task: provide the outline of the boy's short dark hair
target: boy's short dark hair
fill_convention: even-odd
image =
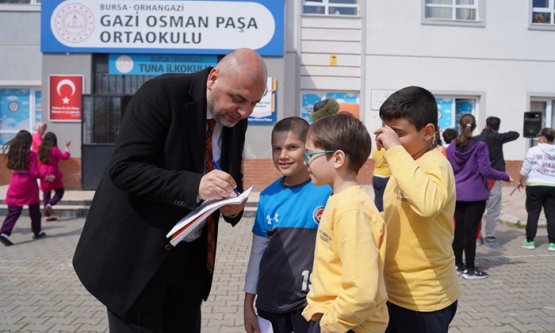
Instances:
[[[442,133],[443,138],[446,144],[449,144],[452,140],[456,139],[458,135],[458,131],[454,128],[446,128]]]
[[[437,103],[435,98],[432,93],[422,87],[414,86],[410,86],[401,89],[395,92],[387,98],[380,108],[379,112],[380,118],[384,121],[403,118],[408,120],[418,131],[430,123],[434,125],[437,131],[438,114]]]
[[[500,119],[500,118],[493,116],[491,116],[486,119],[486,126],[491,129],[497,131],[499,130],[501,120]]]
[[[539,136],[544,136],[549,143],[553,143],[554,142],[555,134],[555,130],[551,128],[543,128],[539,133],[538,137]]]
[[[349,167],[353,172],[357,173],[367,160],[371,151],[371,141],[369,133],[363,123],[348,113],[344,112],[339,113],[320,119],[311,125],[310,130],[310,137],[314,145],[325,150],[341,150],[349,157]]]
[[[287,117],[277,122],[274,126],[272,130],[272,136],[277,132],[291,132],[298,136],[298,138],[304,142],[306,139],[306,135],[310,126],[307,121],[299,117]]]

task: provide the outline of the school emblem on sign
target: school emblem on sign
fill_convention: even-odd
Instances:
[[[91,10],[84,5],[77,3],[69,3],[69,4],[61,6],[53,13],[51,23],[53,32],[60,38],[71,43],[78,43],[87,40],[91,35],[94,30],[94,17]]]

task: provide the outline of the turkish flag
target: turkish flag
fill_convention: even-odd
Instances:
[[[49,78],[49,99],[50,103],[49,112],[49,119],[52,121],[81,121],[83,85],[83,75],[51,75]]]

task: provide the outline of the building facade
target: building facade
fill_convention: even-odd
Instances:
[[[411,85],[422,86],[434,93],[438,102],[440,130],[455,126],[459,115],[468,111],[476,116],[478,123],[476,134],[484,127],[487,116],[501,117],[501,131],[515,130],[523,134],[526,112],[536,111],[542,128],[555,126],[555,0],[509,0],[503,1],[469,0],[366,1],[356,0],[297,0],[279,2],[284,6],[273,12],[282,11],[281,40],[283,51],[279,54],[264,55],[273,84],[272,116],[265,122],[253,120],[249,127],[245,152],[245,183],[261,189],[277,176],[270,158],[270,126],[281,118],[296,115],[310,120],[311,105],[327,96],[338,99],[343,109],[359,116],[370,131],[380,126],[379,105],[395,90]],[[36,122],[44,120],[61,141],[71,140],[72,160],[62,165],[69,188],[93,188],[110,154],[124,107],[136,89],[154,73],[144,72],[132,75],[114,74],[114,65],[123,53],[99,49],[89,52],[46,52],[40,38],[45,26],[41,23],[41,5],[36,3],[18,4],[0,1],[0,29],[13,33],[3,34],[0,41],[0,64],[4,70],[0,75],[0,137],[4,141],[20,129],[31,130]],[[83,83],[82,119],[52,120],[52,76],[81,75]],[[522,158],[534,139],[522,137],[506,145],[505,156],[511,174],[516,177]],[[145,68],[155,68],[158,63],[145,48],[137,47],[126,53],[136,62],[145,60]],[[164,54],[173,57],[175,65],[197,56],[213,59],[186,47]],[[370,182],[372,165],[370,160],[360,174],[364,181]],[[121,41],[112,36],[103,38],[114,47]],[[0,182],[7,183],[9,176],[3,170]],[[223,50],[211,53],[218,58],[228,52]],[[181,4],[188,1],[165,1],[164,3]],[[102,1],[106,4],[126,3],[119,1]],[[104,25],[120,24],[113,19]],[[238,25],[237,21],[221,24]],[[263,6],[271,1],[258,1]]]

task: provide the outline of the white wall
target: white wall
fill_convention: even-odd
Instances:
[[[410,85],[419,85],[437,94],[479,95],[480,99],[477,134],[484,125],[486,116],[497,116],[501,118],[501,131],[514,130],[522,133],[524,112],[529,110],[529,94],[541,92],[551,96],[555,90],[555,31],[541,31],[528,29],[529,2],[520,0],[487,1],[483,27],[470,27],[421,24],[422,1],[369,1],[367,5],[366,66],[364,75],[366,82],[366,105],[370,105],[370,90],[375,89],[398,89]],[[506,160],[521,160],[528,146],[528,140],[522,138],[506,145],[504,151]],[[379,122],[377,111],[366,108],[367,120],[375,123]],[[367,123],[369,128],[377,127]]]

